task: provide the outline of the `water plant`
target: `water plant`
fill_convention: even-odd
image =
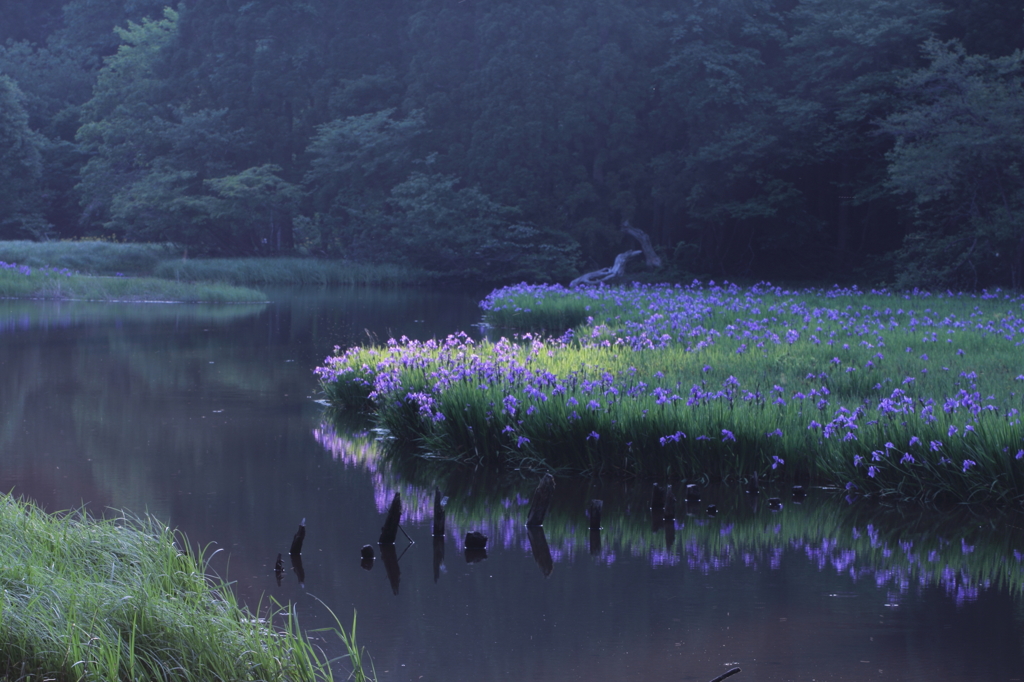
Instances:
[[[146,680],[333,680],[330,661],[302,633],[294,608],[270,602],[250,611],[238,603],[229,584],[206,576],[204,552],[188,547],[187,540],[150,518],[122,517],[106,520],[91,519],[79,512],[48,514],[29,503],[4,495],[0,500],[0,675],[5,679]],[[354,629],[341,638],[357,656],[350,661],[359,665],[361,651],[355,646]]]
[[[846,289],[790,291],[764,284],[748,288],[695,284],[688,286],[638,286],[569,291],[557,286],[521,286],[495,291],[482,302],[487,317],[513,307],[523,322],[570,297],[586,302],[588,322],[558,336],[536,337],[528,333],[479,344],[461,332],[439,341],[390,340],[386,346],[339,349],[317,371],[328,400],[340,404],[369,404],[396,444],[435,456],[489,464],[533,465],[569,471],[651,477],[667,474],[689,480],[780,477],[848,486],[858,491],[911,497],[1004,502],[1024,499],[1024,430],[1020,418],[1024,380],[1017,359],[1024,341],[1023,299],[999,292],[976,295],[911,293]]]

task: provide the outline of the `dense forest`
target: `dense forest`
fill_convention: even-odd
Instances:
[[[373,262],[408,263],[448,277],[498,282],[569,278],[576,272],[609,265],[616,254],[637,245],[618,228],[625,219],[648,233],[665,262],[663,275],[886,283],[898,287],[1024,287],[1024,11],[1019,0],[291,0],[193,0],[168,7],[166,0],[0,0],[0,239],[113,238],[126,241],[175,241],[194,255],[308,254]]]

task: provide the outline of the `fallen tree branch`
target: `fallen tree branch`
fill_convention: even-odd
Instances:
[[[646,232],[638,228],[633,227],[628,220],[624,220],[621,227],[622,231],[636,239],[640,244],[646,260],[647,265],[653,268],[660,268],[662,265],[662,261],[655,251]]]
[[[626,263],[629,259],[642,254],[642,251],[627,251],[619,254],[615,260],[613,266],[587,273],[573,280],[570,284],[570,288],[574,288],[579,285],[601,283],[615,278],[619,276],[624,272]]]

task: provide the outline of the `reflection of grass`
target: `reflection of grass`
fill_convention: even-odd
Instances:
[[[94,521],[72,514],[55,517],[7,496],[0,498],[0,671],[8,679],[171,679],[194,680],[231,679],[296,680],[331,679],[330,666],[308,642],[288,609],[274,607],[266,618],[256,618],[238,605],[228,583],[208,581],[203,572],[203,558],[177,551],[172,531],[151,522],[132,519]]]
[[[263,302],[267,297],[259,291],[225,284],[189,283],[142,277],[99,277],[60,273],[52,270],[9,268],[0,268],[0,297],[65,300],[114,301],[205,302],[215,303],[236,302]]]
[[[604,499],[599,561],[612,562],[623,554],[647,557],[653,564],[682,564],[706,572],[738,562],[757,568],[776,569],[785,551],[797,551],[823,570],[832,570],[856,580],[869,579],[900,593],[915,585],[935,585],[959,601],[971,600],[984,588],[1006,589],[1017,596],[1024,594],[1024,524],[1008,513],[981,517],[968,510],[940,514],[922,507],[887,507],[864,501],[850,501],[817,489],[801,504],[794,504],[784,489],[784,509],[774,513],[767,504],[770,488],[755,496],[712,487],[702,489],[703,502],[686,506],[680,498],[672,545],[668,546],[665,527],[652,531],[649,484],[628,484],[594,480],[577,485],[562,479],[543,527],[555,559],[590,552],[588,522],[583,512],[591,498]],[[372,470],[378,508],[383,514],[395,491],[402,493],[405,518],[423,523],[431,519],[434,486],[450,497],[448,513],[449,534],[460,538],[466,530],[483,530],[496,545],[527,548],[525,522],[529,498],[537,479],[485,469],[475,471],[391,452],[366,431],[353,438],[325,423],[318,431],[318,440],[340,460]],[[718,515],[710,518],[704,511],[709,501],[718,505]]]
[[[1001,297],[861,295],[858,290],[792,293],[770,288],[610,288],[579,292],[523,286],[493,293],[484,303],[491,319],[528,294],[513,310],[531,328],[549,306],[557,312],[570,300],[585,302],[595,323],[553,340],[529,338],[476,345],[461,335],[440,342],[392,341],[386,347],[354,348],[327,360],[319,371],[328,399],[353,406],[369,398],[380,422],[401,442],[438,454],[486,464],[540,462],[551,468],[594,473],[722,479],[758,474],[855,485],[858,490],[913,497],[1005,502],[1024,498],[1024,394],[1017,361],[1024,334],[1021,300]]]
[[[86,301],[76,301],[72,303],[34,301],[30,300],[9,300],[0,302],[0,333],[13,330],[26,330],[39,327],[54,328],[113,322],[146,324],[163,322],[188,321],[211,323],[226,323],[250,317],[264,309],[265,304],[259,303],[247,305],[224,305],[199,303],[186,306],[146,306]]]

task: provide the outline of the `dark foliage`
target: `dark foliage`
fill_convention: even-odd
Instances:
[[[1,154],[0,238],[99,236],[178,242],[195,254],[250,255],[296,253],[415,265],[450,280],[567,280],[579,271],[606,266],[632,243],[617,228],[624,218],[649,233],[666,266],[657,276],[884,281],[901,286],[1021,286],[1024,261],[1019,152],[1024,11],[1012,0],[686,0],[536,0],[244,2],[212,0],[168,6],[165,0],[74,0],[0,4]],[[969,98],[955,112],[957,87]]]

